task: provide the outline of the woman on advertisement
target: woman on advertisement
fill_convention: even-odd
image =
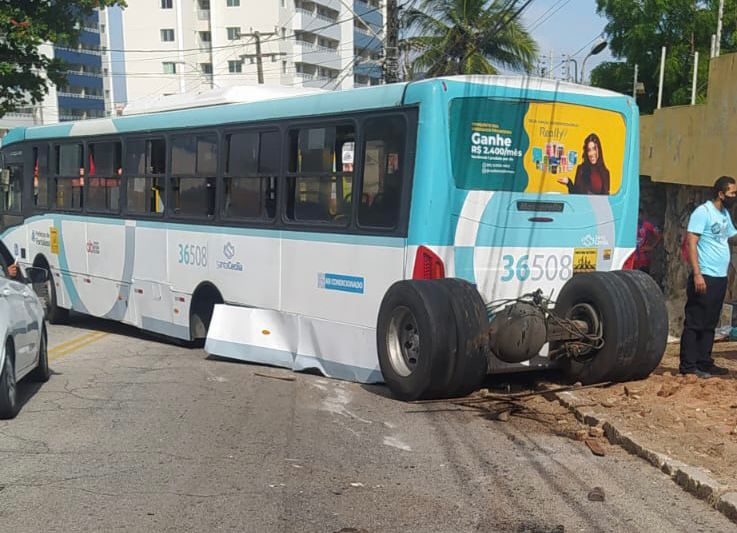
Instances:
[[[557,178],[559,183],[566,185],[570,194],[595,194],[608,195],[610,190],[610,174],[605,164],[600,139],[596,134],[592,133],[584,139],[583,150],[586,156],[582,162],[577,168],[574,182],[567,177]]]

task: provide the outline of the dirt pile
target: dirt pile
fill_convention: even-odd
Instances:
[[[737,343],[717,343],[713,354],[717,363],[730,369],[730,375],[705,379],[678,374],[678,345],[670,345],[661,365],[648,379],[637,382],[577,391],[576,396],[585,400],[587,406],[602,415],[619,429],[637,435],[638,440],[652,449],[669,455],[685,463],[711,470],[715,478],[737,489]]]

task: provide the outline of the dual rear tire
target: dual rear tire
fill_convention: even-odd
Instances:
[[[403,280],[392,285],[385,295],[380,307],[377,326],[377,344],[380,367],[386,383],[397,398],[406,401],[464,396],[479,387],[486,375],[487,359],[476,341],[488,322],[484,303],[476,289],[469,283],[459,279],[440,279],[436,280]]]
[[[668,328],[668,318],[663,296],[658,286],[650,276],[641,271],[626,271],[579,273],[568,281],[559,294],[555,307],[555,314],[562,318],[581,318],[581,310],[594,310],[603,344],[599,349],[591,350],[576,357],[564,357],[561,362],[561,368],[570,380],[588,384],[609,381],[617,382],[644,379],[659,365],[665,350]],[[554,349],[562,345],[558,342]]]

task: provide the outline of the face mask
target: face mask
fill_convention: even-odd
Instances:
[[[727,209],[731,209],[737,202],[737,197],[735,197],[725,196],[723,200],[723,204]]]

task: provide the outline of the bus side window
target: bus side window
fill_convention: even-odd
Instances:
[[[215,213],[215,181],[217,166],[217,139],[215,135],[176,136],[172,139],[171,158],[172,164],[171,193],[171,204],[176,215],[200,217],[212,217]]]
[[[48,145],[42,145],[33,148],[33,158],[34,162],[33,179],[33,188],[34,206],[41,208],[47,208],[49,205],[49,173],[48,156],[49,150]]]
[[[327,222],[339,225],[347,225],[350,221],[352,207],[351,192],[353,177],[352,153],[355,140],[355,131],[352,125],[343,125],[315,128],[305,128],[289,131],[289,161],[287,211],[287,216],[290,220]]]
[[[120,141],[110,142],[92,143],[88,144],[88,172],[89,180],[86,205],[89,210],[118,213],[120,203],[120,174],[122,154],[122,149]]]
[[[1,207],[3,213],[16,214],[20,214],[21,210],[22,187],[23,177],[23,164],[10,163],[6,165],[2,172],[0,180],[0,187],[2,202]]]
[[[402,191],[404,158],[405,122],[401,116],[368,119],[365,124],[364,143],[364,160],[361,187],[361,198],[358,211],[358,225],[385,228],[395,228],[398,223]]]
[[[54,208],[64,210],[80,210],[83,205],[84,167],[82,143],[69,143],[54,146],[54,165],[55,175],[53,185]]]
[[[276,178],[279,174],[281,151],[280,133],[276,131],[259,132],[255,131],[246,131],[226,135],[227,154],[224,182],[225,186],[225,201],[222,215],[227,218],[261,218],[274,219],[276,212]]]
[[[126,212],[137,214],[164,214],[164,177],[166,170],[166,145],[164,139],[133,139],[126,142],[126,154],[123,172],[126,189]]]

